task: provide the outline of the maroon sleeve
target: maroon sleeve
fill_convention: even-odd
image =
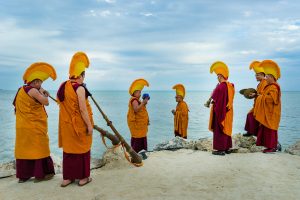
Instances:
[[[66,81],[62,83],[59,88],[57,93],[57,97],[61,103],[62,102],[63,102],[65,97],[65,93],[64,95],[65,90],[65,86],[67,82],[68,81]]]

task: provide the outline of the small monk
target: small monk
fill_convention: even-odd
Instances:
[[[254,116],[256,120],[260,123],[257,136],[257,140],[256,145],[259,146],[264,146],[265,148],[262,153],[271,153],[276,152],[278,141],[278,130],[280,121],[281,113],[281,91],[280,86],[277,81],[280,77],[280,69],[278,65],[274,61],[270,60],[265,60],[258,65],[263,68],[265,72],[267,84],[264,89],[262,93],[257,95],[256,101],[256,105],[254,108]]]
[[[132,148],[138,153],[142,150],[148,151],[147,144],[147,137],[149,121],[149,118],[146,106],[149,100],[149,96],[145,98],[141,101],[140,99],[141,95],[141,92],[145,86],[149,87],[149,83],[144,79],[136,79],[131,85],[129,89],[129,93],[131,96],[128,106],[127,120],[128,126],[130,130],[131,136],[131,144]]]
[[[65,187],[72,183],[77,179],[79,179],[78,185],[81,186],[85,185],[91,182],[93,178],[90,178],[90,151],[92,142],[93,124],[92,110],[88,100],[89,93],[85,87],[84,83],[85,77],[85,71],[89,66],[89,60],[87,56],[84,52],[78,52],[73,55],[70,65],[69,76],[69,80],[62,83],[57,93],[57,98],[59,105],[59,147],[63,149],[63,180],[60,187]]]
[[[172,112],[174,116],[174,131],[175,137],[178,136],[187,139],[188,118],[188,114],[189,110],[187,105],[185,101],[183,100],[185,96],[185,89],[183,85],[181,84],[177,84],[172,87],[176,90],[176,94],[175,99],[177,103],[176,110],[172,110]]]
[[[44,106],[48,106],[49,104],[48,99],[49,93],[42,88],[42,83],[50,77],[54,80],[56,79],[56,73],[54,68],[47,63],[41,62],[34,63],[28,67],[23,76],[25,84],[23,87],[20,87],[15,97],[13,104],[15,106],[16,124],[15,156],[16,160],[16,176],[19,180],[19,183],[24,183],[32,177],[36,177],[34,182],[51,179],[55,173],[53,162],[50,154],[47,119],[48,117]]]
[[[264,69],[261,67],[259,67],[260,63],[259,61],[253,61],[250,65],[250,67],[249,68],[254,70],[256,79],[259,83],[256,90],[258,95],[262,94],[263,90],[267,84],[265,77]],[[242,135],[246,137],[253,136],[257,136],[257,134],[259,126],[259,122],[254,119],[253,113],[255,106],[256,98],[255,96],[254,103],[253,108],[248,112],[246,120],[245,129],[248,132]],[[256,97],[256,94],[254,94],[255,95]]]
[[[232,146],[232,140],[231,136],[232,134],[233,112],[233,101],[235,92],[233,83],[228,82],[229,72],[227,65],[220,61],[216,61],[218,62],[213,63],[210,69],[210,73],[216,72],[219,84],[215,88],[211,97],[213,106],[211,106],[210,118],[209,125],[209,130],[213,132],[213,147],[214,151],[211,154],[224,156],[227,152],[228,155]]]

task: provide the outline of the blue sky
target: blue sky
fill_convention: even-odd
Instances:
[[[134,79],[143,77],[150,82],[150,90],[170,90],[175,83],[183,83],[187,90],[212,90],[216,84],[216,76],[209,74],[209,68],[212,63],[218,60],[224,61],[230,68],[230,81],[234,82],[237,89],[248,87],[255,87],[256,83],[253,72],[248,69],[249,64],[254,60],[273,59],[280,65],[283,77],[279,80],[283,90],[299,90],[300,73],[300,3],[296,0],[278,1],[274,0],[230,1],[196,0],[141,0],[137,1],[129,0],[84,0],[20,1],[0,1],[0,88],[15,90],[23,84],[22,76],[26,68],[33,62],[42,61],[52,64],[56,69],[58,76],[57,81],[47,80],[43,86],[47,89],[56,90],[62,81],[67,79],[70,60],[75,51],[85,51],[90,58],[91,65],[87,72],[86,82],[89,88],[96,90],[127,90],[130,84]]]

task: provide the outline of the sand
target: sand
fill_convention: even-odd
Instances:
[[[123,161],[113,161],[102,168],[92,171],[93,182],[83,187],[73,184],[65,188],[60,188],[60,183],[62,178],[61,174],[56,175],[52,180],[38,183],[30,182],[19,184],[15,177],[0,179],[0,200],[27,199],[81,199],[88,200],[97,199],[101,200],[110,199],[134,200],[151,199],[227,199],[262,199],[266,200],[270,199],[293,200],[300,199],[300,156],[294,156],[286,153],[266,154],[261,153],[233,154],[227,155],[223,157],[219,156],[214,156],[208,152],[188,150],[183,149],[176,151],[163,151],[151,153],[148,159],[144,161],[144,166],[139,168],[133,166]]]

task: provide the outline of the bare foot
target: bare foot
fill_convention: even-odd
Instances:
[[[60,186],[63,187],[65,187],[74,182],[75,181],[69,180],[63,180]]]
[[[89,177],[87,178],[81,179],[78,183],[79,186],[83,186],[91,182],[92,180],[93,179]]]

